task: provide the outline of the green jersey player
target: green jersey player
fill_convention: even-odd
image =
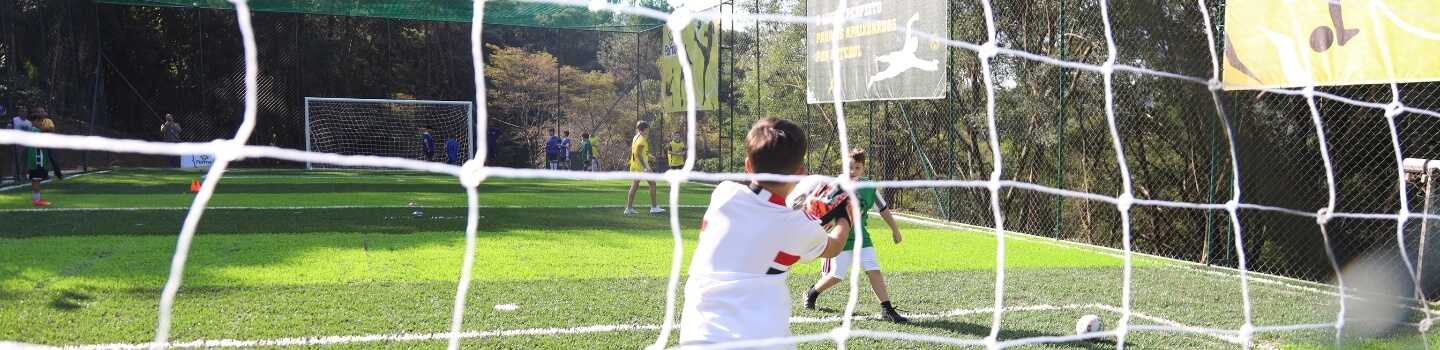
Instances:
[[[894,243],[899,244],[902,240],[902,236],[896,223],[889,210],[889,204],[877,188],[858,188],[856,193],[860,206],[859,222],[864,234],[859,245],[860,253],[860,266],[865,272],[873,291],[881,305],[883,311],[881,319],[894,322],[905,322],[909,320],[897,312],[891,302],[872,243],[871,234],[867,226],[868,216],[863,214],[874,208],[890,227]],[[855,237],[851,235],[842,252],[836,257],[823,259],[821,265],[822,278],[805,293],[805,308],[815,309],[818,296],[824,291],[843,281],[851,266],[856,246]],[[851,180],[862,181],[866,168],[866,159],[864,150],[858,148],[851,151]]]

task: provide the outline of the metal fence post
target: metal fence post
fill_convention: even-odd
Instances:
[[[907,112],[903,106],[903,101],[897,101],[897,104],[906,124],[910,137],[914,143],[920,158],[921,165],[926,171],[928,176],[928,180],[935,180],[935,173],[931,164],[923,149],[923,146],[916,134]],[[935,187],[930,187],[932,193],[937,203],[937,206],[942,216],[947,221],[951,220],[947,210],[943,204],[939,192]]]
[[[1058,81],[1057,88],[1057,131],[1058,135],[1056,156],[1057,162],[1056,189],[1064,189],[1064,154],[1065,114],[1064,95],[1065,73],[1063,69],[1057,69]],[[1058,58],[1063,61],[1065,57],[1065,26],[1064,1],[1061,0],[1059,4],[1060,9],[1058,23]],[[1054,221],[1053,235],[1055,239],[1061,239],[1063,208],[1063,202],[1064,196],[1057,194],[1055,198]]]

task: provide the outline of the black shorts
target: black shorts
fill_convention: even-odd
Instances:
[[[44,168],[40,168],[36,169],[33,169],[28,172],[31,180],[41,181],[49,179],[49,170]]]
[[[547,153],[546,156],[547,161],[552,161],[550,162],[558,161],[559,157],[560,156],[556,153]]]

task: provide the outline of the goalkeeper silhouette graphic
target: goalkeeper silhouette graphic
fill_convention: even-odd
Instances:
[[[939,60],[921,60],[915,54],[918,48],[918,39],[910,31],[915,21],[919,19],[918,11],[907,22],[907,29],[904,46],[901,50],[884,55],[875,57],[875,61],[890,64],[887,68],[873,76],[868,81],[867,88],[872,87],[874,83],[895,77],[910,69],[915,68],[927,71],[937,71]]]

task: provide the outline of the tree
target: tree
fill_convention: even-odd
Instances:
[[[562,72],[562,83],[564,104],[562,108],[567,120],[579,128],[575,132],[583,131],[592,133],[602,127],[602,115],[616,97],[615,88],[610,75],[600,72],[583,72],[571,67],[563,67]]]
[[[539,140],[547,135],[542,125],[545,121],[555,118],[558,67],[554,56],[544,52],[535,53],[516,47],[500,47],[493,45],[486,45],[487,49],[490,53],[486,69],[487,87],[490,115],[523,128],[509,135],[514,139],[518,139],[525,145],[523,154],[531,154],[540,148]],[[535,156],[525,157],[535,162]]]

